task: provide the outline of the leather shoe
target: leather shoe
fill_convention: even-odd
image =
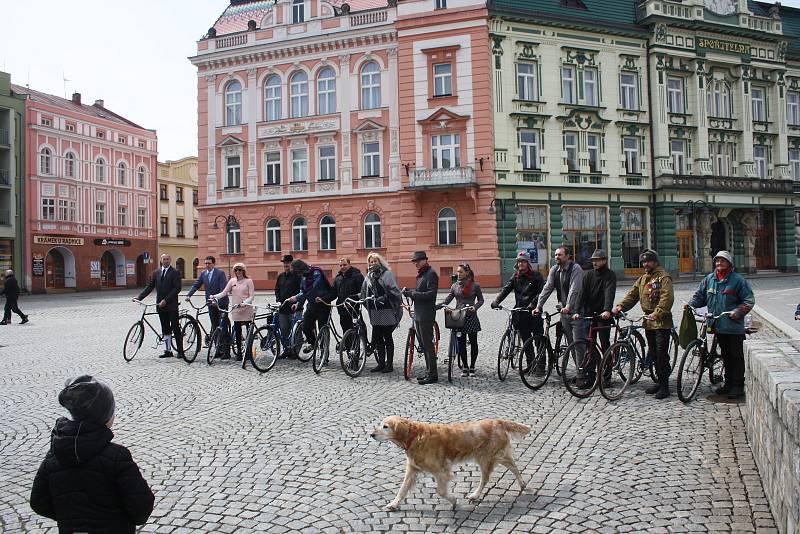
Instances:
[[[728,394],[728,400],[739,400],[744,399],[745,395],[744,388],[740,386],[732,386]]]
[[[28,316],[24,316],[20,323],[21,324],[25,324],[29,322]]]
[[[173,356],[172,352],[168,351],[165,351],[163,354],[159,355],[159,358],[169,358],[173,357]]]
[[[654,384],[652,385],[647,387],[645,391],[646,394],[650,395],[658,393],[661,388],[662,387],[658,384]]]
[[[8,322],[6,321],[0,321],[0,325],[8,325]]]
[[[670,393],[669,388],[667,385],[662,386],[664,387],[659,387],[659,389],[655,395],[654,394],[654,398],[659,400],[664,399],[670,397]]]
[[[421,379],[417,382],[421,385],[433,384],[438,382],[438,376],[428,376]]]
[[[732,389],[728,384],[723,384],[714,390],[715,394],[720,395],[726,395],[730,393]]]
[[[384,374],[393,372],[393,367],[384,367],[380,372]]]
[[[379,365],[375,367],[371,369],[370,368],[370,372],[375,373],[379,372],[383,372],[385,366]]]
[[[180,359],[185,360],[185,354],[182,352],[178,352],[177,354],[177,358]]]

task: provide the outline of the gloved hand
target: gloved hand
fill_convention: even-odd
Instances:
[[[405,288],[402,293],[404,297],[411,298],[413,295],[413,290],[406,288]]]
[[[374,302],[375,306],[381,308],[385,307],[388,303],[386,296],[383,296],[375,298]]]
[[[496,302],[498,301],[493,301],[490,305],[491,308],[494,309],[499,309],[500,307],[500,303]]]
[[[436,304],[435,309],[438,310],[439,310],[446,306],[442,303],[438,303],[440,304]]]
[[[737,311],[733,311],[730,316],[730,318],[734,321],[740,321],[742,317],[741,313]]]

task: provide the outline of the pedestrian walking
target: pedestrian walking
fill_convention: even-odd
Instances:
[[[369,370],[372,372],[391,373],[393,369],[394,348],[393,333],[402,318],[401,295],[395,278],[386,260],[378,252],[373,252],[368,255],[367,260],[369,268],[361,289],[360,299],[375,298],[365,304],[372,327],[372,343],[376,351],[378,363],[376,367]]]
[[[457,310],[471,305],[475,309],[466,311],[464,326],[460,330],[461,335],[458,345],[458,349],[462,370],[462,377],[472,376],[476,375],[475,367],[478,354],[478,333],[482,328],[476,311],[485,303],[480,286],[475,280],[475,273],[467,262],[457,265],[457,282],[452,285],[450,292],[443,302],[443,305],[447,305],[455,299]],[[471,360],[467,360],[467,337],[469,341]],[[451,313],[448,309],[444,313]]]
[[[291,335],[292,321],[292,316],[299,312],[292,312],[292,304],[289,299],[300,292],[301,277],[291,271],[291,264],[294,260],[293,255],[284,255],[281,260],[284,271],[278,277],[275,288],[275,294],[276,302],[281,305],[278,310],[278,323],[282,340],[283,350],[281,357],[296,357],[292,348],[287,341]]]
[[[185,301],[188,302],[195,293],[201,286],[204,287],[207,302],[212,296],[222,291],[227,283],[227,277],[225,273],[222,269],[216,268],[214,256],[208,255],[205,259],[205,270],[202,271],[186,295]],[[220,314],[219,309],[215,306],[208,306],[210,326],[210,333],[220,324]],[[228,299],[224,298],[218,302],[219,306],[225,309],[228,307]]]
[[[608,259],[605,251],[601,249],[596,249],[590,258],[593,268],[585,273],[583,278],[581,295],[578,301],[578,309],[572,320],[577,320],[581,314],[585,316],[599,315],[597,335],[603,355],[610,345],[611,330],[614,324],[613,312],[617,281],[615,272],[608,268]],[[612,368],[604,370],[603,380],[610,380],[612,373]],[[591,372],[589,378],[593,384],[595,377]],[[590,365],[590,370],[595,368]]]
[[[59,417],[51,432],[49,449],[34,478],[30,496],[30,506],[37,514],[56,520],[60,533],[135,533],[137,525],[145,525],[153,509],[155,497],[127,448],[112,441],[114,435],[111,429],[115,419],[115,403],[113,393],[106,384],[89,375],[84,375],[67,381],[58,398],[60,404],[69,411],[71,418]]]
[[[351,258],[340,258],[339,263],[340,270],[333,282],[337,297],[337,304],[342,305],[347,298],[357,299],[361,291],[364,281],[364,277],[359,269],[351,265]],[[353,324],[351,312],[345,306],[339,306],[338,311],[342,335],[349,330],[353,328]]]
[[[6,299],[3,318],[0,325],[6,325],[11,323],[12,312],[17,314],[21,319],[20,325],[28,322],[28,316],[21,311],[18,306],[18,300],[20,291],[18,282],[12,269],[6,270],[4,284],[1,290]]]
[[[638,302],[646,315],[644,323],[649,352],[655,356],[656,371],[659,382],[645,389],[647,394],[654,394],[656,399],[663,399],[670,396],[669,385],[670,366],[668,350],[673,325],[672,310],[674,295],[671,275],[660,265],[659,255],[654,251],[647,249],[640,256],[640,262],[646,272],[638,278],[629,292],[617,305],[612,312],[616,315],[622,311],[628,311]]]
[[[179,306],[178,295],[181,289],[181,275],[177,270],[171,267],[171,258],[169,254],[161,254],[161,267],[155,270],[150,279],[149,283],[135,300],[140,301],[147,297],[155,288],[156,292],[157,311],[161,325],[165,344],[165,352],[158,357],[163,358],[172,357],[172,345],[173,339],[177,350],[177,358],[184,358],[182,331],[179,325]]]
[[[232,322],[233,320],[234,342],[236,343],[237,353],[236,360],[242,360],[243,328],[253,319],[255,310],[251,305],[255,296],[255,290],[253,280],[247,276],[246,267],[244,263],[238,262],[233,267],[234,276],[230,279],[224,289],[219,293],[211,297],[217,302],[226,297],[230,297],[230,302],[231,306],[242,305],[242,306],[232,310],[229,315]]]
[[[293,304],[292,311],[302,310],[304,304],[308,302],[303,317],[303,332],[306,344],[302,352],[309,353],[313,350],[316,343],[316,332],[327,323],[331,309],[326,303],[331,303],[336,297],[336,292],[320,267],[310,266],[302,260],[296,259],[291,263],[291,271],[301,277],[300,292],[288,300]]]
[[[439,280],[438,275],[429,264],[426,252],[422,251],[415,251],[411,260],[417,270],[416,285],[415,289],[402,288],[402,295],[409,298],[414,302],[414,321],[425,351],[426,365],[426,372],[424,376],[418,377],[418,383],[424,385],[438,382],[437,355],[434,346],[434,334],[433,325],[435,321],[436,306],[435,302],[438,291]]]
[[[745,337],[745,327],[744,318],[751,311],[755,304],[755,297],[750,285],[741,274],[735,271],[733,258],[729,251],[718,251],[714,258],[715,271],[707,275],[700,283],[692,299],[684,308],[708,306],[708,313],[716,316],[726,312],[732,312],[731,316],[722,316],[712,324],[725,366],[725,377],[724,384],[716,389],[715,393],[728,396],[730,400],[738,400],[744,397],[744,374],[745,370],[743,344]]]

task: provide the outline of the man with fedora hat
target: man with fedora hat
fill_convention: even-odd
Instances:
[[[281,305],[278,311],[278,322],[282,340],[288,340],[291,334],[292,318],[293,313],[291,309],[291,303],[287,300],[300,292],[301,277],[297,274],[293,273],[291,269],[291,264],[294,260],[293,255],[287,254],[282,257],[283,271],[277,278],[275,289],[275,294],[276,302]],[[290,348],[285,343],[281,343],[284,345],[283,357],[288,357],[292,356]]]
[[[428,263],[428,257],[424,251],[416,251],[413,255],[411,261],[417,269],[416,286],[414,290],[403,288],[402,292],[405,297],[411,298],[414,303],[414,320],[425,350],[426,366],[426,375],[418,378],[418,382],[424,385],[438,382],[437,357],[433,343],[434,337],[433,325],[435,321],[436,305],[436,298],[438,291],[439,280],[437,274]]]
[[[581,313],[585,316],[600,315],[598,326],[605,327],[597,331],[597,335],[603,354],[610,346],[611,327],[614,323],[612,312],[616,290],[616,275],[613,270],[608,268],[608,260],[606,252],[601,249],[596,249],[590,258],[593,268],[584,274],[582,290],[573,320],[577,320]],[[612,370],[607,370],[604,379],[609,378]],[[588,378],[593,381],[594,376]]]

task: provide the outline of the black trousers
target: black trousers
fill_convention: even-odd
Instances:
[[[523,344],[533,335],[544,335],[543,318],[538,315],[534,315],[528,312],[514,312],[512,316],[513,325],[518,329]],[[532,360],[534,355],[532,343],[526,353],[529,364]]]
[[[668,350],[671,333],[671,329],[654,329],[652,330],[645,330],[648,346],[648,351],[654,355],[655,361],[655,368],[659,378],[659,383],[663,385],[667,384],[671,371]]]
[[[18,298],[6,298],[6,299],[4,311],[3,321],[10,322],[12,317],[12,312],[17,314],[22,320],[26,317],[24,313],[19,309],[18,304]]]
[[[478,354],[478,347],[477,340],[478,332],[462,333],[459,338],[458,349],[459,356],[463,369],[472,369],[474,370]],[[471,357],[471,363],[468,364],[467,355],[467,337],[469,341]]]
[[[179,323],[179,310],[166,310],[158,309],[158,314],[162,329],[162,336],[172,335],[175,343],[178,354],[183,354],[183,345],[182,332]]]
[[[745,335],[737,334],[731,334],[717,333],[717,339],[720,349],[721,355],[725,364],[725,384],[730,387],[744,387],[744,375],[745,371],[743,345],[745,339]]]
[[[324,305],[310,304],[306,309],[303,316],[303,331],[306,342],[313,346],[316,342],[316,333],[328,320],[331,309]]]
[[[372,330],[372,342],[377,353],[379,366],[389,368],[393,367],[394,348],[393,333],[398,325],[373,325]]]
[[[437,356],[434,345],[434,338],[433,321],[416,322],[416,328],[422,342],[423,347],[425,351],[426,367],[426,373],[428,377],[433,377],[438,378]]]
[[[341,328],[341,333],[343,337],[344,333],[353,328],[354,326],[351,313],[344,307],[338,308],[339,320]]]
[[[216,306],[208,306],[209,314],[209,319],[211,327],[209,331],[209,334],[213,332],[214,328],[220,325],[220,319],[221,313]]]
[[[234,321],[233,325],[234,337],[233,341],[236,345],[236,353],[242,355],[243,346],[243,329],[248,325],[249,321]]]

